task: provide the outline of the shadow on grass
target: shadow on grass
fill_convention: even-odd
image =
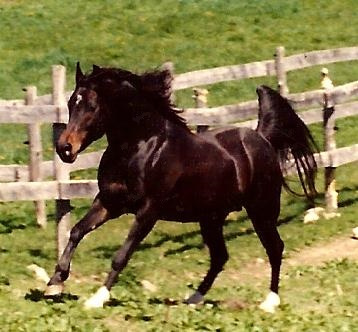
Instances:
[[[202,242],[198,243],[188,243],[189,240],[200,236],[200,230],[197,230],[188,232],[173,236],[169,234],[163,233],[159,235],[160,237],[157,241],[149,243],[143,243],[139,245],[138,251],[143,251],[148,249],[161,247],[163,245],[168,242],[172,242],[181,245],[181,247],[167,250],[164,254],[164,256],[168,256],[173,255],[194,249],[202,249],[204,246]],[[293,213],[282,218],[280,218],[277,224],[278,226],[287,224],[296,220],[301,220],[304,212],[312,206],[306,201],[300,208]],[[95,249],[97,258],[112,258],[114,253],[118,250],[119,246],[100,246]],[[230,241],[236,238],[253,234],[255,231],[252,226],[241,230],[228,233],[224,236],[226,241]],[[358,202],[358,197],[356,198],[348,198],[340,202],[339,207],[346,207],[354,204]],[[239,224],[246,220],[248,217],[240,215],[236,220],[226,220],[224,225],[231,224]],[[340,190],[340,193],[350,195],[358,190],[358,186],[350,188],[346,187]],[[320,193],[318,196],[316,201],[319,205],[324,204],[324,194]],[[291,205],[289,201],[286,205]]]
[[[354,197],[341,200],[340,199],[339,206],[340,207],[348,207],[354,204],[358,203],[358,195],[352,196]],[[358,186],[355,186],[351,188],[345,187],[340,190],[338,194],[342,194],[340,195],[346,194],[351,195],[358,192]]]
[[[188,306],[184,299],[178,300],[179,299],[165,298],[153,297],[155,298],[151,298],[148,300],[148,304],[152,305],[156,305],[161,304],[168,306],[176,306],[181,305]],[[215,300],[204,300],[202,303],[198,304],[197,305],[197,306],[201,306],[206,304],[210,304],[213,307],[219,307],[219,306],[221,303],[221,301]]]
[[[6,234],[7,233],[12,233],[12,231],[20,229],[24,229],[28,226],[23,223],[19,221],[11,219],[8,219],[4,220],[0,220],[0,234],[2,233]]]
[[[40,249],[28,249],[29,254],[34,257],[37,257],[49,260],[50,258],[50,256],[44,251]]]
[[[64,293],[60,295],[52,296],[45,296],[43,291],[36,289],[30,289],[30,291],[26,294],[24,298],[29,301],[36,302],[44,301],[50,303],[64,303],[70,301],[76,301],[80,298],[76,295],[73,295],[68,293]]]
[[[186,245],[187,240],[195,237],[200,235],[200,231],[192,231],[190,232],[182,233],[182,234],[174,236],[167,234],[162,234],[160,239],[153,243],[144,243],[140,244],[137,250],[139,251],[143,251],[148,249],[161,247],[164,243],[169,242],[181,243]],[[93,250],[97,252],[97,257],[102,258],[112,258],[115,252],[119,246],[100,246]],[[196,248],[199,245],[195,244],[192,248]],[[188,250],[190,249],[185,249]]]
[[[200,303],[195,306],[198,307],[202,307],[207,306],[211,308],[227,309],[231,309],[236,311],[244,309],[248,307],[248,304],[242,301],[236,299],[216,300],[211,299],[207,299]],[[185,302],[185,300],[178,300],[170,298],[163,298],[156,297],[148,299],[148,304],[153,305],[165,305],[169,307],[181,305],[185,306],[189,306]]]
[[[111,307],[125,307],[126,305],[126,301],[121,301],[117,299],[113,298],[111,298],[106,304],[106,306]]]

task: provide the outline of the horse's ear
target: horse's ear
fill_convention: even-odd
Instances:
[[[84,75],[80,67],[80,62],[77,62],[76,67],[76,77],[75,75],[76,84],[85,77],[84,76]]]
[[[98,73],[101,69],[101,67],[97,65],[93,64],[93,72],[94,74]]]

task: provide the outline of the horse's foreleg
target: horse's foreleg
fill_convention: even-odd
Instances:
[[[157,220],[153,214],[151,213],[149,208],[146,208],[138,213],[132,225],[128,235],[123,245],[117,252],[112,262],[112,269],[109,274],[105,283],[94,295],[85,302],[85,308],[96,308],[103,307],[103,304],[110,299],[110,290],[116,281],[119,274],[125,267],[133,253],[141,242],[149,233],[153,228]]]
[[[201,233],[203,237],[204,242],[208,247],[210,255],[210,267],[206,275],[195,293],[186,300],[185,299],[185,303],[190,304],[196,304],[202,301],[204,297],[204,295],[208,292],[217,276],[222,270],[224,265],[227,261],[229,257],[226,247],[223,235],[223,220],[212,220],[212,222],[200,222]]]
[[[84,236],[91,231],[97,228],[108,220],[110,219],[108,211],[103,206],[98,196],[94,201],[89,211],[72,229],[68,243],[61,257],[56,266],[55,271],[48,284],[45,294],[47,296],[51,296],[59,294],[63,291],[63,283],[69,277],[70,263],[76,247]]]

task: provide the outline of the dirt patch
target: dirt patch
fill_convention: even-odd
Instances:
[[[289,257],[284,259],[282,268],[283,273],[293,267],[301,265],[318,266],[333,260],[349,259],[354,261],[358,261],[358,240],[343,236],[345,237],[340,237],[333,240],[328,243],[321,243],[311,247],[305,248],[300,251],[293,254]],[[270,278],[270,267],[267,260],[259,258],[257,260],[242,267],[239,271],[231,269],[225,270],[225,273],[232,279],[243,281],[251,281],[256,282],[260,279]]]
[[[290,266],[305,265],[321,265],[328,261],[344,259],[358,260],[358,240],[349,238],[345,237],[341,237],[327,243],[312,247],[306,248],[302,250],[292,257],[287,259],[286,264]]]

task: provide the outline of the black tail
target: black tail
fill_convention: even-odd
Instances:
[[[309,130],[301,119],[297,115],[287,100],[274,90],[266,86],[258,86],[257,91],[259,102],[258,127],[255,129],[270,142],[278,154],[281,167],[284,171],[291,153],[292,154],[305,195],[311,199],[317,194],[315,186],[315,178],[317,170],[317,166],[313,155],[318,149]],[[298,194],[291,190],[285,181],[283,181],[284,187],[293,193]]]

